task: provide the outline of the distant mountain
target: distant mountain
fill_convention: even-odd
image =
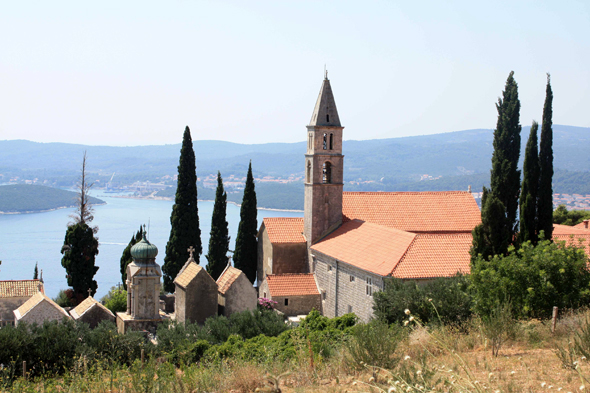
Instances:
[[[77,194],[75,192],[37,185],[12,185],[0,186],[0,213],[29,213],[46,211],[77,206],[76,205]],[[94,197],[90,197],[91,204],[96,205],[104,204],[104,201]]]

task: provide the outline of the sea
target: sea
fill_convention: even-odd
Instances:
[[[10,280],[33,279],[35,263],[42,274],[45,291],[49,297],[54,298],[61,289],[67,289],[66,274],[61,264],[61,251],[67,226],[72,220],[73,209],[60,209],[52,211],[39,213],[0,215],[0,280]],[[170,216],[172,211],[173,201],[128,198],[122,195],[104,194],[99,193],[91,193],[107,203],[94,207],[94,219],[91,224],[98,227],[99,251],[95,262],[99,269],[95,277],[99,287],[95,296],[98,300],[108,293],[109,289],[121,283],[120,260],[123,251],[140,226],[145,224],[148,231],[148,239],[159,248],[156,262],[162,265],[166,246],[170,233]],[[207,263],[205,256],[207,252],[213,206],[213,201],[199,201],[198,205],[203,253],[200,258],[200,264],[204,267]],[[230,237],[230,250],[233,250],[240,217],[240,207],[228,202],[226,213]],[[258,227],[264,217],[303,217],[303,211],[283,211],[258,209]]]

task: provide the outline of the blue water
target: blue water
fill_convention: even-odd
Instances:
[[[60,290],[67,288],[64,269],[61,265],[61,249],[64,240],[67,224],[73,220],[69,216],[74,209],[62,209],[54,211],[41,213],[14,215],[0,215],[0,280],[32,279],[36,261],[43,275],[47,295],[54,298]],[[97,299],[104,296],[110,288],[121,282],[120,267],[120,258],[124,249],[141,224],[149,224],[149,240],[160,249],[156,260],[161,266],[164,257],[166,244],[170,233],[170,217],[173,201],[142,200],[119,198],[98,193],[97,197],[102,199],[108,204],[95,207],[93,226],[98,226],[99,252],[95,264],[100,267],[95,277],[98,283]],[[203,254],[201,258],[201,265],[206,265],[206,255],[209,238],[213,202],[199,201],[199,213]],[[240,208],[232,204],[227,204],[227,219],[231,238],[230,249],[233,249],[239,221]],[[258,209],[258,226],[264,217],[301,217],[304,213],[264,210]]]

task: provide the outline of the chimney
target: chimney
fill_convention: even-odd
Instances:
[[[584,229],[588,229],[589,220],[587,219],[583,221],[584,225]]]
[[[468,188],[468,192],[471,193],[471,185],[469,185]]]

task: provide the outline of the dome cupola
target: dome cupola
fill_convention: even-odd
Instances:
[[[157,247],[148,241],[145,237],[145,232],[142,239],[142,240],[134,245],[131,249],[130,252],[134,260],[154,260],[158,253]]]

